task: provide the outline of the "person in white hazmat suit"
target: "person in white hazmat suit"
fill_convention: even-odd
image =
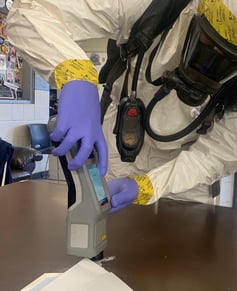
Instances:
[[[126,43],[133,25],[150,4],[151,0],[118,0],[114,1],[80,0],[57,1],[51,0],[15,0],[7,18],[7,33],[10,43],[18,49],[26,61],[47,81],[61,89],[60,94],[57,125],[51,136],[52,140],[63,142],[53,151],[56,156],[64,155],[80,139],[81,146],[77,154],[68,167],[72,170],[82,166],[95,145],[99,158],[99,168],[101,175],[106,175],[111,196],[112,212],[122,209],[132,203],[146,205],[158,201],[161,197],[206,203],[213,203],[213,198],[209,191],[211,185],[222,177],[229,175],[237,170],[237,112],[226,111],[222,119],[216,121],[206,134],[200,135],[194,130],[181,138],[170,142],[159,142],[146,133],[141,150],[133,163],[121,162],[116,143],[116,138],[113,133],[122,84],[123,76],[116,80],[111,95],[112,101],[105,115],[102,129],[100,118],[99,96],[97,88],[98,80],[97,72],[86,54],[80,47],[80,41],[99,38],[115,39],[118,45]],[[151,76],[154,80],[168,70],[172,71],[179,66],[181,55],[190,24],[193,19],[194,27],[199,22],[198,42],[205,46],[219,55],[221,61],[215,63],[216,67],[211,67],[209,76],[200,77],[202,71],[195,67],[196,73],[189,74],[190,78],[200,81],[204,88],[211,86],[216,88],[236,74],[237,46],[237,2],[233,0],[192,0],[182,11],[168,32],[154,57],[151,68]],[[153,132],[163,135],[167,135],[180,131],[193,121],[205,107],[206,100],[197,106],[191,106],[182,101],[174,89],[153,108],[150,121]],[[149,57],[154,46],[152,45],[145,54],[139,75],[137,94],[146,106],[157,91],[157,87],[146,81],[145,73]],[[128,84],[130,85],[135,62],[132,60]],[[228,70],[223,65],[223,58],[228,60]],[[162,36],[157,36],[153,45],[158,43]],[[209,31],[214,32],[216,39],[209,35]]]

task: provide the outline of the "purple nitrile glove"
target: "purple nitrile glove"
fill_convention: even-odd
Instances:
[[[129,178],[117,178],[119,179],[115,179],[108,182],[108,188],[111,198],[111,208],[110,213],[113,213],[122,209],[130,205],[135,198],[137,197],[138,193],[138,187],[137,183],[133,180]]]
[[[51,152],[58,157],[64,155],[80,140],[80,147],[78,152],[68,165],[69,170],[75,170],[81,167],[86,162],[94,147],[97,151],[98,157],[98,165],[100,173],[103,177],[106,173],[108,164],[108,151],[106,142],[102,131],[99,99],[98,90],[96,86],[90,82],[78,80],[74,80],[67,83],[62,89],[60,94],[56,127],[50,136],[53,141],[57,142],[61,141],[60,145]]]

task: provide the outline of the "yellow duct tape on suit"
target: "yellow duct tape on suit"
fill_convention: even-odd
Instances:
[[[97,71],[91,61],[89,60],[70,59],[64,61],[57,66],[54,71],[54,75],[56,84],[58,89],[61,89],[64,85],[70,81],[75,80],[81,80],[90,82],[98,86],[98,75]]]
[[[221,36],[232,44],[237,46],[237,18],[224,3],[222,0],[200,0],[198,11],[200,14],[204,14],[207,19],[212,26]]]

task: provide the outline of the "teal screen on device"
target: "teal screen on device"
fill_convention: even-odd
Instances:
[[[87,167],[90,178],[94,187],[94,188],[96,195],[97,199],[101,206],[102,206],[108,202],[108,199],[103,186],[99,172],[97,167],[96,164],[88,164]]]

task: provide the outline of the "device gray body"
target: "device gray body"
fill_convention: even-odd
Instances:
[[[110,208],[109,193],[107,189],[107,185],[103,177],[100,176],[98,171],[96,157],[90,159],[79,169],[71,172],[75,186],[76,192],[76,201],[68,208],[67,217],[67,254],[91,258],[96,256],[106,248],[107,242],[107,235],[106,218]],[[70,161],[74,154],[72,151],[65,156]],[[97,189],[100,193],[96,193]],[[99,198],[103,198],[101,202]],[[98,197],[99,194],[102,197]]]

